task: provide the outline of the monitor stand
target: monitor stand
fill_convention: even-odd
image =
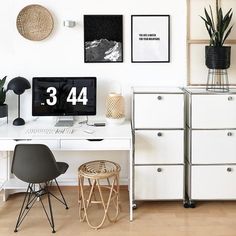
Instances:
[[[57,124],[56,122],[55,127],[72,127],[74,124],[74,118],[71,116],[67,116],[69,117],[58,117]]]

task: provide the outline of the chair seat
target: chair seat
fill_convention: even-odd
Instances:
[[[63,162],[57,162],[57,165],[60,173],[63,174],[66,172],[69,166],[67,163]]]

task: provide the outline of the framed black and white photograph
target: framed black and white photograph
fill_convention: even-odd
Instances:
[[[84,15],[84,60],[86,63],[113,62],[123,62],[123,19],[122,15]]]
[[[132,40],[131,38],[132,43],[131,48],[131,61],[135,63],[166,63],[170,62],[170,15],[131,15],[131,34]]]

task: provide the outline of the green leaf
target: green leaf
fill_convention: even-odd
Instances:
[[[216,0],[216,10],[217,14],[219,10],[219,2],[220,1]]]
[[[222,45],[223,45],[225,41],[228,37],[231,32],[231,31],[233,27],[233,25],[232,25],[227,32],[223,40]]]
[[[6,76],[2,79],[0,79],[0,89],[4,86],[7,76]]]
[[[213,31],[217,31],[215,29],[215,26],[213,14],[211,6],[209,6],[211,15],[211,18]]]
[[[200,16],[204,22],[208,25],[209,25],[208,21],[204,18],[205,17]]]
[[[207,8],[204,8],[206,19],[208,23],[209,26],[213,28],[213,25],[210,17],[206,9]]]
[[[206,28],[210,37],[211,39],[212,37],[212,32],[210,27],[205,23]]]
[[[3,87],[0,91],[0,105],[3,105],[5,103],[6,95],[6,91],[4,91]]]
[[[221,42],[223,37],[222,28],[223,13],[221,8],[220,8],[218,13],[217,24],[217,28],[218,36],[217,40]]]
[[[223,20],[224,22],[226,18],[228,18],[232,10],[232,7],[226,14]],[[232,12],[232,14],[233,14],[233,13]]]
[[[224,29],[225,31],[228,27],[232,19],[232,14],[231,14],[226,18],[225,19],[222,24],[223,24]]]

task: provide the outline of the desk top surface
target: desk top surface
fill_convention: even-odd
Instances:
[[[47,129],[56,128],[58,127],[54,127],[54,124],[45,122],[37,121],[31,121],[22,126],[13,126],[11,122],[7,124],[0,126],[0,140],[13,139],[132,139],[132,133],[130,121],[127,121],[120,125],[107,125],[103,127],[86,126],[86,124],[80,125],[82,124],[76,124],[72,127],[73,131],[71,134],[27,134],[27,130],[32,128],[35,129],[39,129],[43,128]],[[84,131],[90,131],[94,133],[87,133]],[[62,128],[61,126],[57,128]]]

